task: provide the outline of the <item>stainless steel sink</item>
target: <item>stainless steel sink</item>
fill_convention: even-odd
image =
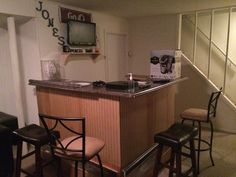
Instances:
[[[91,82],[80,81],[72,80],[66,80],[68,81],[64,81],[69,84],[83,87],[83,86],[87,86],[91,85]]]

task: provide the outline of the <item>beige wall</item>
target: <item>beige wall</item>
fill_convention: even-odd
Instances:
[[[31,16],[35,16],[34,3],[36,2],[33,0],[0,0],[0,13],[10,14],[14,15]]]
[[[143,17],[130,20],[130,45],[131,59],[130,63],[131,67],[131,71],[136,74],[149,74],[150,53],[152,50],[169,49],[176,49],[177,35],[177,15],[159,15],[161,16]]]
[[[22,85],[23,91],[22,95],[24,100],[24,106],[25,122],[30,123],[38,123],[36,99],[34,87],[28,85],[28,79],[41,79],[41,71],[40,60],[47,59],[56,59],[61,57],[62,48],[58,44],[58,39],[52,36],[52,29],[47,26],[48,22],[42,18],[41,12],[36,12],[35,7],[38,7],[38,1],[31,1],[27,4],[26,0],[14,0],[10,1],[1,1],[0,12],[4,16],[13,16],[21,22],[16,24],[17,28],[18,48],[20,64]],[[66,75],[65,77],[69,79],[86,80],[105,80],[105,44],[104,40],[105,36],[105,32],[124,34],[128,34],[128,22],[124,19],[115,17],[105,14],[68,6],[64,6],[72,9],[92,13],[93,20],[97,25],[99,41],[99,46],[102,54],[95,59],[88,55],[83,56],[75,55],[70,57],[65,67]],[[0,29],[0,33],[1,43],[1,51],[0,55],[2,64],[0,81],[1,88],[0,101],[0,110],[13,114],[17,116],[14,103],[14,92],[12,88],[14,83],[10,83],[12,70],[10,63],[10,58],[8,46],[8,40],[6,22],[0,24],[1,25],[6,25]],[[59,35],[66,36],[66,25],[59,22],[58,7],[64,5],[45,1],[43,3],[43,8],[49,12],[51,18],[54,18],[54,26],[59,29]],[[36,17],[37,18],[26,18],[21,15]]]
[[[115,17],[105,14],[68,6],[66,7],[93,13],[93,21],[97,23],[98,29],[98,34],[100,42],[100,46],[102,55],[94,60],[89,56],[76,56],[70,57],[68,62],[65,67],[66,73],[66,77],[73,79],[92,80],[105,79],[105,32],[126,34],[130,34],[129,39],[130,53],[129,63],[132,72],[138,74],[149,74],[149,68],[150,50],[168,49],[175,49],[177,42],[177,30],[178,26],[177,15],[163,15],[133,19],[129,21],[124,19]],[[20,28],[19,31],[24,30],[24,36],[19,45],[29,45],[26,30],[35,28],[35,34],[33,31],[31,38],[35,40],[32,48],[37,50],[30,50],[22,49],[21,57],[25,58],[23,64],[25,68],[23,73],[24,75],[24,88],[28,89],[27,80],[29,76],[39,80],[41,77],[39,61],[42,59],[58,56],[61,51],[61,47],[57,43],[57,39],[53,37],[51,29],[47,27],[47,21],[42,18],[39,12],[35,13],[35,8],[37,4],[37,1],[25,0],[17,0],[11,1],[5,0],[1,0],[0,13],[30,16],[37,16],[37,18],[32,21],[31,20]],[[197,106],[204,107],[211,91],[212,90],[207,82],[196,72],[185,63],[183,66],[183,75],[189,76],[189,80],[180,84],[177,95],[176,104],[176,117],[184,109],[190,106]],[[216,121],[217,128],[220,128],[226,130],[232,130],[235,123],[235,113],[228,105],[221,101],[219,105],[219,109]],[[49,11],[51,17],[55,18],[55,25],[60,31],[60,35],[65,35],[65,25],[60,25],[58,17],[58,8],[59,4],[44,2],[48,5],[44,7]],[[29,90],[25,99],[27,101],[26,105],[29,105],[32,100],[35,100],[33,90]],[[37,110],[33,107],[27,106],[28,112],[28,116],[36,114]],[[2,54],[5,53],[6,61],[9,56],[6,49]],[[38,118],[30,117],[28,121],[33,122]],[[10,93],[6,93],[11,96],[11,86],[8,86]],[[1,105],[7,105],[4,103],[1,101]],[[5,33],[3,29],[0,33]],[[31,55],[26,55],[28,51]],[[8,68],[7,73],[12,68]],[[36,52],[36,56],[32,54]],[[33,48],[35,44],[37,47]],[[27,59],[30,60],[28,64]],[[0,49],[4,49],[5,46]],[[35,57],[32,61],[32,57]],[[34,62],[29,65],[30,62]]]
[[[67,63],[64,68],[65,70],[65,78],[69,79],[86,80],[92,81],[97,80],[105,80],[106,71],[105,44],[105,33],[109,32],[112,33],[124,34],[128,34],[128,21],[124,19],[120,18],[97,12],[87,10],[68,6],[65,7],[85,12],[92,13],[92,18],[93,22],[97,24],[98,47],[100,48],[101,54],[94,59],[89,55],[72,55],[68,57]],[[37,30],[39,41],[40,47],[40,51],[41,59],[47,59],[56,58],[61,54],[62,50],[61,46],[56,43],[58,42],[57,38],[53,37],[51,28],[47,28],[47,20],[44,20],[41,15],[41,12],[37,12]],[[64,36],[66,41],[66,24],[60,23],[58,16],[59,4],[50,2],[44,2],[43,7],[49,11],[51,17],[54,18],[54,26],[58,28],[60,32],[60,35]]]
[[[179,114],[184,110],[191,107],[207,108],[208,100],[212,91],[216,91],[215,90],[201,74],[197,71],[183,59],[182,60],[182,74],[183,76],[187,76],[189,79],[181,84],[179,84],[178,92],[176,96],[176,117],[179,118]],[[216,130],[219,130],[228,132],[232,132],[236,133],[235,129],[236,119],[236,112],[225,99],[221,96],[219,100],[216,118],[212,120]],[[204,126],[208,126],[207,124],[203,125]]]
[[[131,58],[130,63],[131,71],[136,74],[149,74],[150,53],[152,50],[169,49],[176,49],[177,37],[177,15],[158,15],[160,16],[146,17],[134,19],[130,21],[130,46]]]
[[[6,29],[4,28],[0,28],[0,74],[0,111],[10,113],[8,114],[16,115],[16,106],[13,101],[15,97],[14,89],[13,77],[11,70],[12,66],[11,67],[10,53],[8,45],[9,45],[8,38],[8,34]]]

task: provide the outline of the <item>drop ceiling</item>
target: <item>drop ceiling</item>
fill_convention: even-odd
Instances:
[[[228,6],[236,5],[236,0],[50,0],[65,4],[79,7],[85,9],[97,11],[110,14],[121,17],[128,18],[133,18],[145,16],[149,16],[161,14],[178,13],[191,11],[198,10],[213,8]]]

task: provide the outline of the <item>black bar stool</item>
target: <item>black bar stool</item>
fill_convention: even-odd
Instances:
[[[10,129],[0,124],[0,137],[1,141],[0,146],[0,177],[12,177],[14,168],[13,154],[12,149],[12,138],[11,133],[12,133]]]
[[[20,177],[21,172],[31,176],[42,177],[43,175],[42,167],[46,165],[42,163],[41,152],[41,148],[42,146],[47,144],[50,142],[50,138],[49,138],[47,133],[45,129],[37,125],[33,124],[32,124],[25,127],[18,129],[14,131],[13,132],[17,142],[17,155],[16,162],[15,177]],[[21,168],[21,163],[24,158],[28,157],[34,154],[35,154],[35,171],[34,175],[33,175]],[[22,143],[24,142],[28,143],[34,146],[35,150],[23,156],[22,155]]]
[[[194,138],[197,134],[199,130],[195,127],[193,127],[185,125],[179,123],[175,123],[169,128],[165,131],[162,132],[155,135],[154,139],[156,143],[159,143],[157,152],[156,156],[155,167],[154,165],[153,177],[157,177],[158,174],[163,167],[168,168],[169,170],[169,177],[173,177],[173,173],[175,173],[177,177],[181,177],[189,175],[192,171],[193,177],[197,177],[195,150],[194,143]],[[181,155],[191,158],[192,166],[191,168],[184,173],[182,173],[181,164]],[[164,146],[170,147],[171,149],[171,154],[170,158],[171,159],[166,162],[162,162],[162,159],[161,159],[163,151]],[[190,154],[189,154],[182,152],[182,147],[187,143],[191,144],[190,145]],[[174,167],[175,161],[176,163],[176,167]]]
[[[18,124],[17,117],[3,112],[0,112],[0,137],[1,141],[0,146],[0,177],[12,177],[14,169],[14,163],[13,156],[12,145],[16,143],[13,137],[12,136],[12,131],[17,129],[18,128]]]

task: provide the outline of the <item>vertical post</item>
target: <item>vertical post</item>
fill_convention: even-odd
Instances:
[[[208,68],[207,77],[209,80],[210,76],[210,72],[211,62],[212,52],[211,54],[212,48],[212,39],[213,29],[214,15],[214,10],[212,10],[211,13],[211,17],[210,30],[209,43],[209,47],[208,62]]]
[[[197,37],[197,25],[198,25],[197,21],[198,17],[198,13],[196,12],[195,12],[195,22],[194,37],[193,52],[193,64],[195,65],[196,51]]]
[[[109,69],[108,64],[109,66],[108,62],[107,51],[107,34],[108,34],[105,29],[103,30],[104,34],[104,52],[105,66],[105,80],[108,81],[109,79]]]
[[[231,24],[230,26],[231,20],[231,15],[232,9],[230,6],[229,11],[228,22],[228,26],[227,37],[226,50],[225,65],[224,73],[223,88],[223,92],[225,95],[225,89],[227,72],[228,57],[229,45],[230,30]]]
[[[178,22],[177,31],[178,29],[177,34],[177,49],[180,50],[181,48],[181,39],[182,35],[181,37],[182,27],[182,14],[179,14],[178,17]]]
[[[21,83],[22,85],[21,76],[20,67],[18,54],[17,41],[14,17],[8,17],[7,20],[8,29],[9,41],[9,45],[11,61],[13,78],[13,82],[15,95],[15,101],[19,127],[23,127],[25,123],[24,116],[24,110],[22,94],[22,90]],[[26,148],[24,148],[23,150],[24,154],[26,152]]]

